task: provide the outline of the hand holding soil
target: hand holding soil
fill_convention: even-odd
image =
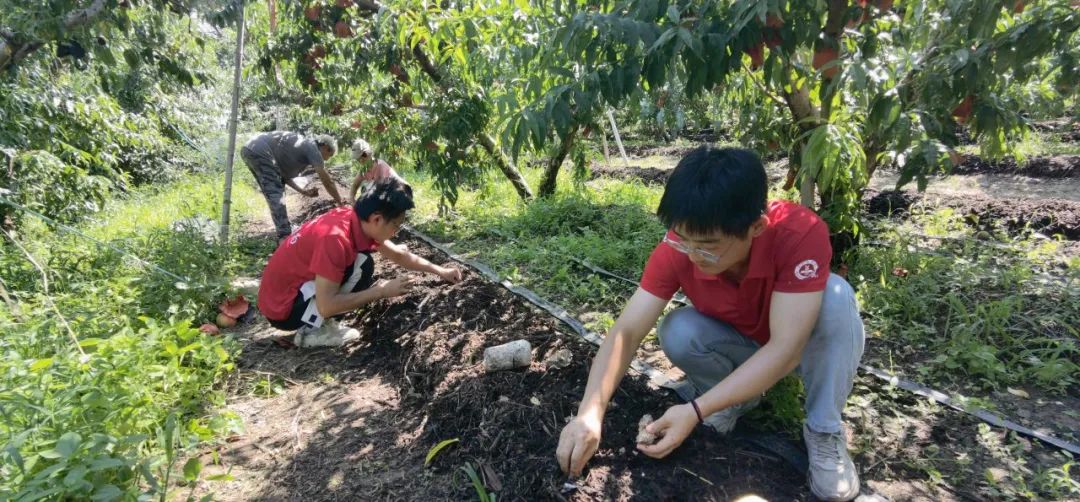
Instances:
[[[319,195],[319,191],[317,187],[313,187],[300,192],[305,196],[313,198],[318,196]]]
[[[402,278],[396,278],[391,280],[381,281],[375,286],[380,289],[384,298],[390,298],[400,296],[410,291],[416,282],[415,278],[407,277]]]
[[[639,442],[637,446],[640,451],[649,456],[657,459],[665,457],[681,444],[698,423],[697,415],[690,404],[682,404],[670,407],[666,413],[659,419],[647,425],[644,430],[648,433],[660,438],[655,444],[646,444]]]
[[[581,475],[585,465],[597,451],[600,442],[602,417],[589,415],[578,415],[573,418],[561,432],[556,452],[557,460],[562,471],[573,477],[577,477]]]
[[[636,438],[636,444],[652,445],[657,441],[658,437],[647,430],[647,426],[651,424],[654,420],[651,414],[646,414],[641,417],[638,426],[638,434]]]
[[[452,284],[455,284],[461,281],[463,277],[461,270],[453,266],[446,267],[440,267],[438,274],[443,280]]]

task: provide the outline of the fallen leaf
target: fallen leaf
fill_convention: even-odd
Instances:
[[[481,463],[481,469],[484,475],[485,483],[492,491],[501,491],[502,487],[500,478],[495,470],[487,463]]]
[[[426,467],[430,465],[430,464],[437,454],[448,446],[459,442],[459,438],[455,438],[446,440],[440,442],[430,449],[425,459],[424,466]]]
[[[1030,399],[1030,395],[1026,391],[1019,389],[1007,388],[1008,393],[1012,394],[1012,395],[1026,399]]]
[[[1008,478],[1008,472],[1004,469],[996,467],[986,468],[985,474],[988,480],[995,483],[999,483],[1007,478]]]

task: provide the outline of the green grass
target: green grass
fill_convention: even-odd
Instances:
[[[581,312],[618,306],[628,287],[593,274],[573,259],[582,260],[636,280],[649,254],[665,230],[653,213],[661,193],[659,188],[636,183],[606,180],[590,182],[587,189],[576,188],[571,180],[562,178],[557,196],[547,200],[539,200],[527,205],[521,202],[508,184],[495,173],[489,174],[490,180],[481,190],[463,191],[456,207],[456,216],[447,218],[438,215],[438,193],[429,179],[421,173],[410,173],[409,178],[416,188],[418,207],[413,219],[420,229],[446,241],[455,241],[455,249],[469,253],[492,266],[503,276],[574,306]],[[532,185],[537,185],[538,171],[526,172]]]
[[[1061,142],[1059,134],[1037,131],[1033,130],[1014,146],[1017,155],[1027,159],[1036,156],[1080,155],[1080,143],[1074,142]],[[957,149],[961,152],[971,154],[977,154],[979,150],[978,145],[968,145]]]
[[[238,429],[239,418],[212,410],[225,400],[217,385],[232,368],[237,345],[230,338],[205,336],[191,325],[210,319],[233,271],[251,266],[252,258],[241,252],[243,241],[224,249],[195,231],[174,231],[174,221],[200,215],[216,220],[220,208],[213,194],[221,185],[221,176],[191,175],[173,184],[138,190],[77,227],[84,234],[185,277],[180,282],[111,249],[101,247],[86,238],[35,222],[20,227],[17,239],[46,271],[50,285],[46,295],[40,274],[23,253],[5,238],[0,257],[0,277],[17,306],[0,305],[0,373],[5,374],[0,390],[0,499],[62,499],[158,497],[165,491],[182,449]],[[235,190],[235,222],[255,214],[258,199],[251,188],[239,183]]]
[[[920,216],[908,224],[883,223],[869,230],[880,242],[863,248],[852,265],[850,277],[857,286],[869,333],[895,348],[896,356],[914,366],[897,369],[918,374],[918,379],[939,385],[963,385],[986,390],[1001,390],[1005,385],[1025,384],[1056,393],[1064,393],[1080,381],[1080,331],[1080,291],[1075,286],[1080,273],[1076,260],[1061,261],[1058,242],[1022,238],[1011,242],[981,241],[961,221],[960,216],[947,209]],[[939,244],[912,233],[951,237]]]
[[[1060,135],[1056,133],[1051,133],[1034,131],[1017,145],[1017,150],[1023,157],[1042,156],[1069,155],[1080,155],[1080,143],[1073,142],[1066,143],[1059,140]]]

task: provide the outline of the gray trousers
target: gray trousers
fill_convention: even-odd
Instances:
[[[832,273],[827,283],[818,320],[803,351],[797,372],[803,380],[806,396],[805,404],[807,425],[816,432],[833,433],[840,431],[844,407],[863,352],[865,335],[853,289],[843,278]],[[669,359],[687,374],[687,378],[699,395],[708,391],[754,354],[760,347],[756,342],[740,334],[729,324],[703,315],[692,307],[683,307],[665,317],[658,330],[662,348]]]
[[[241,148],[241,156],[246,165],[253,175],[269,207],[278,238],[283,238],[291,234],[292,230],[284,200],[284,180],[276,164],[273,154],[267,145],[257,143],[252,145],[246,145]]]

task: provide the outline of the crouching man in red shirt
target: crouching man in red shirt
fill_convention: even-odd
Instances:
[[[451,283],[461,281],[460,269],[435,265],[390,241],[404,223],[406,212],[414,207],[411,187],[397,178],[388,178],[369,187],[352,207],[339,207],[307,222],[285,239],[273,254],[264,270],[258,296],[258,307],[274,328],[297,332],[294,343],[302,347],[342,345],[359,337],[358,330],[342,328],[332,319],[379,299],[402,295],[410,289],[412,281],[407,278],[373,281],[372,251],[376,251],[394,263],[406,269],[432,273]]]
[[[681,289],[693,305],[670,312],[657,330],[661,345],[669,359],[684,371],[697,399],[670,408],[647,428],[662,438],[654,445],[638,445],[639,451],[659,459],[675,450],[701,422],[723,434],[732,430],[738,417],[757,404],[761,395],[788,373],[797,371],[806,389],[806,421],[803,432],[810,458],[809,483],[814,496],[827,501],[855,499],[859,492],[859,477],[847,450],[842,414],[863,351],[864,332],[853,290],[843,278],[829,273],[831,253],[827,225],[811,210],[790,202],[767,201],[767,176],[756,154],[740,149],[701,147],[686,155],[670,175],[657,214],[669,230],[651,254],[637,290],[599,348],[577,414],[562,431],[556,454],[562,470],[576,477],[597,450],[605,409],[641,342],[655,324],[674,293]]]

